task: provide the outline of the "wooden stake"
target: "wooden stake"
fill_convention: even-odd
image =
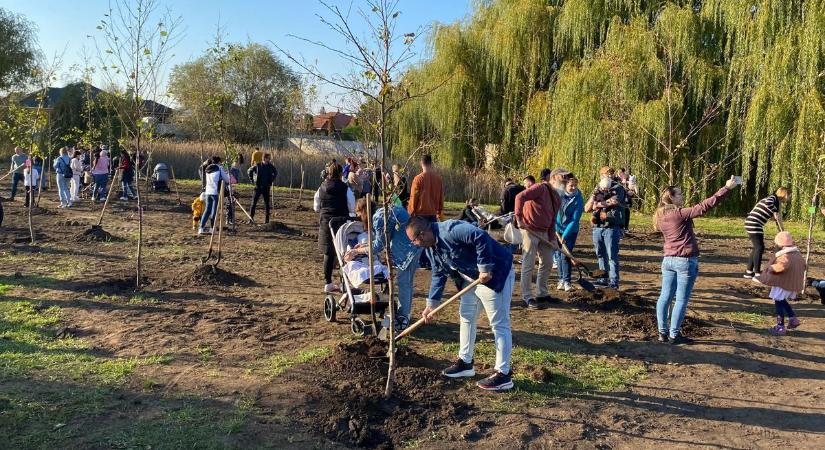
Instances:
[[[178,183],[177,183],[173,167],[170,164],[170,170],[175,186],[176,193],[177,197],[178,205],[182,204],[180,195],[179,190]]]
[[[121,175],[121,171],[120,168],[117,168],[115,174],[112,179],[112,183],[110,184],[104,204],[102,209],[100,215],[97,225],[99,228],[102,224],[102,220],[112,192],[114,189],[115,184],[118,179],[119,175]],[[93,190],[94,195],[93,202],[96,198],[96,194]]]
[[[364,224],[367,229],[368,237],[367,242],[369,273],[370,305],[373,332],[373,336],[378,335],[378,328],[376,324],[375,299],[374,270],[374,262],[372,248],[372,230],[371,223],[366,223]],[[372,221],[371,194],[366,194],[366,204],[368,221]],[[394,324],[390,324],[391,328]]]

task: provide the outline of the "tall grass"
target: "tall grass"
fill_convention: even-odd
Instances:
[[[204,159],[212,155],[223,156],[225,153],[222,144],[212,143],[159,141],[151,145],[151,165],[161,161],[172,166],[177,177],[183,179],[197,179],[199,167]],[[502,186],[502,178],[494,173],[486,172],[471,173],[467,171],[439,168],[444,181],[446,201],[463,202],[473,196],[482,203],[489,204],[497,204]],[[300,187],[303,170],[304,188],[315,189],[321,182],[321,172],[331,157],[318,156],[305,154],[296,150],[265,149],[274,156],[272,160],[279,172],[275,185],[285,187]],[[244,156],[245,163],[243,170],[247,169],[254,147],[237,147]],[[421,170],[415,160],[407,166],[409,180]],[[341,162],[344,157],[337,157]]]

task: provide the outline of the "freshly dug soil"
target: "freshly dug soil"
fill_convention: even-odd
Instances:
[[[290,227],[281,222],[275,221],[271,221],[268,223],[262,224],[259,226],[254,228],[253,231],[264,232],[273,232],[281,234],[298,235],[300,234],[300,231]]]
[[[300,204],[298,205],[296,205],[294,209],[299,212],[305,212],[310,210],[310,209]]]
[[[404,442],[436,432],[448,431],[477,412],[474,407],[458,399],[437,371],[423,367],[416,361],[422,358],[405,347],[397,352],[400,367],[396,368],[395,387],[391,399],[383,399],[387,370],[387,360],[370,357],[386,355],[386,345],[372,336],[363,341],[338,345],[333,354],[312,367],[312,371],[317,377],[314,387],[308,392],[314,407],[309,409],[302,419],[310,422],[332,439],[345,444],[373,448],[390,448],[401,447]]]
[[[655,302],[649,300],[637,295],[611,289],[598,289],[592,293],[582,290],[573,291],[568,297],[567,302],[577,305],[581,309],[592,312],[605,311],[619,313],[615,321],[615,328],[627,335],[655,336],[658,331],[655,308]],[[683,320],[682,333],[690,337],[706,336],[710,333],[709,324],[693,317],[688,316]]]
[[[215,267],[209,264],[204,264],[196,267],[193,271],[188,274],[183,281],[183,286],[195,287],[204,285],[217,286],[251,286],[255,284],[251,279],[225,270],[219,267]]]
[[[117,238],[106,231],[101,227],[97,226],[93,226],[82,232],[74,236],[74,241],[79,242],[85,243],[92,242],[106,242],[118,240]]]

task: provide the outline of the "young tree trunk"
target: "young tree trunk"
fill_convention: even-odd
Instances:
[[[386,184],[386,178],[382,176],[381,181],[383,196],[384,218],[384,230],[383,230],[385,241],[385,253],[389,269],[388,298],[390,322],[388,331],[389,341],[389,361],[387,379],[384,393],[384,397],[388,398],[392,395],[396,363],[395,322],[395,317],[396,313],[394,295],[393,267],[390,246],[390,232],[388,223],[391,212],[390,195],[387,195]],[[381,153],[381,172],[385,174],[386,166],[385,130],[386,108],[386,95],[382,95],[379,130],[379,149]]]
[[[818,166],[816,181],[814,187],[814,194],[811,203],[810,216],[807,235],[806,253],[805,260],[806,265],[803,280],[802,291],[805,291],[805,280],[807,280],[807,276],[812,246],[812,235],[816,216],[818,212],[817,209],[818,197],[820,193],[820,184],[822,169],[822,165],[821,162]]]

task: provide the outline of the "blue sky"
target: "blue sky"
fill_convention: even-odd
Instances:
[[[196,58],[203,53],[213,39],[219,20],[229,42],[266,42],[271,40],[280,46],[303,56],[310,61],[317,61],[320,69],[325,73],[346,73],[347,67],[329,52],[288,36],[292,34],[324,41],[337,41],[337,36],[320,23],[316,15],[324,13],[323,5],[314,0],[277,0],[269,1],[235,0],[160,0],[161,8],[169,7],[175,16],[182,15],[184,38],[174,50],[175,55],[170,66]],[[0,6],[15,13],[23,14],[38,27],[38,41],[46,57],[65,51],[60,79],[56,84],[61,86],[78,78],[81,74],[69,70],[74,64],[82,65],[81,51],[85,45],[90,54],[94,54],[94,43],[86,36],[99,34],[95,28],[108,8],[108,0],[51,1],[41,0],[2,0]],[[420,25],[426,26],[436,22],[448,23],[464,18],[471,8],[471,0],[401,0],[398,8],[402,13],[399,19],[399,32],[413,31]],[[317,107],[333,108],[342,102],[333,88],[319,85],[320,95]],[[344,8],[350,5],[350,0],[328,0]],[[418,54],[423,56],[425,39],[417,43]],[[353,6],[363,5],[363,0],[353,0]]]

